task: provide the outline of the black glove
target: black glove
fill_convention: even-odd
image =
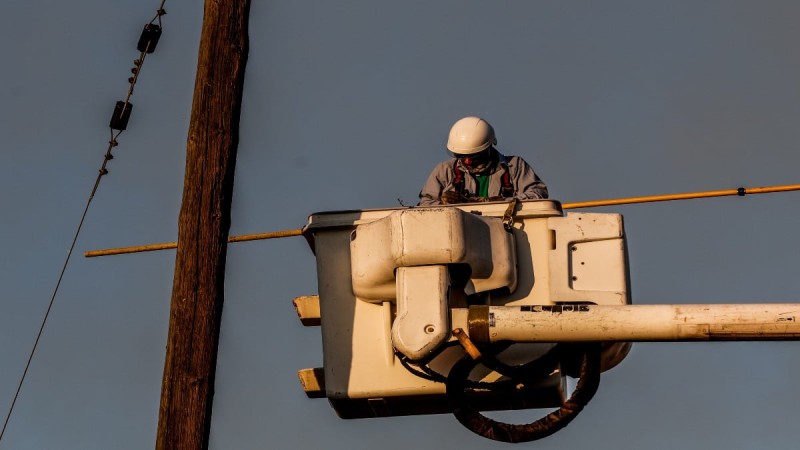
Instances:
[[[465,200],[463,196],[452,190],[449,190],[442,193],[440,200],[442,204],[452,204],[463,203]]]
[[[468,203],[491,202],[503,201],[507,199],[501,196],[495,196],[493,197],[467,197],[463,200]]]

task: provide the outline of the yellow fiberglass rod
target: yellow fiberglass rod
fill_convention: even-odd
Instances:
[[[132,253],[145,252],[177,248],[177,242],[171,242],[167,243],[153,244],[138,246],[107,249],[101,250],[87,251],[83,254],[86,258],[90,257],[105,256]],[[302,235],[302,229],[294,229],[288,230],[246,235],[234,236],[229,237],[228,242],[236,242],[271,239]]]
[[[572,209],[593,207],[642,203],[703,198],[729,196],[742,196],[754,194],[758,194],[793,191],[800,190],[800,185],[784,185],[778,186],[747,188],[742,187],[735,189],[676,194],[671,194],[614,199],[569,203],[562,204],[562,209]]]
[[[668,201],[727,196],[743,196],[747,195],[794,191],[800,190],[800,184],[788,185],[748,188],[742,188],[723,190],[635,197],[567,203],[562,204],[562,209],[574,209],[594,207]],[[93,257],[162,250],[176,248],[177,242],[157,244],[89,251],[84,252],[84,257]],[[303,229],[295,229],[271,232],[236,236],[229,237],[228,242],[237,242],[280,238],[301,235]]]

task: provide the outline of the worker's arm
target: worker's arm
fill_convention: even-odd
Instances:
[[[548,190],[546,184],[540,179],[531,166],[520,157],[512,157],[509,163],[510,169],[516,191],[516,197],[522,200],[529,199],[548,199]]]
[[[447,162],[442,162],[437,165],[430,174],[422,189],[419,194],[419,206],[437,205],[442,204],[441,196],[444,191],[453,189],[452,182],[452,176],[449,176]]]

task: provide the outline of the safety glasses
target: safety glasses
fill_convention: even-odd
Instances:
[[[462,154],[452,153],[451,151],[451,155],[460,161],[467,166],[477,166],[489,162],[491,155],[491,147],[485,150],[478,153],[466,155]]]

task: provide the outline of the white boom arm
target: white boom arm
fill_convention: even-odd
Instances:
[[[800,340],[800,304],[711,304],[633,305],[618,306],[606,305],[577,304],[573,305],[535,305],[511,307],[491,306],[479,306],[470,308],[469,319],[469,336],[476,342],[512,341],[517,342],[587,342],[594,341],[617,342],[654,341],[713,341]]]

